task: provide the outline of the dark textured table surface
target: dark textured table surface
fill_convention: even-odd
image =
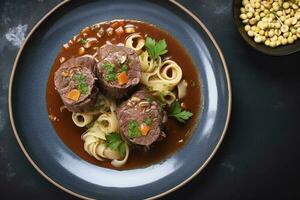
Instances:
[[[271,57],[255,51],[245,44],[235,28],[232,17],[231,0],[181,0],[180,2],[195,13],[204,23],[214,36],[222,49],[229,69],[232,83],[233,103],[231,120],[227,134],[217,154],[203,171],[189,183],[177,191],[163,198],[166,199],[293,199],[300,199],[300,160],[300,147],[300,136],[299,132],[300,124],[300,69],[299,60],[300,52],[289,56],[281,57]],[[0,199],[71,199],[75,198],[58,189],[38,174],[26,159],[14,138],[8,117],[7,98],[9,77],[16,54],[24,38],[39,19],[60,1],[56,0],[0,0],[0,128]]]

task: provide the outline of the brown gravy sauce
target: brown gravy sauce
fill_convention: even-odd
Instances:
[[[136,26],[136,33],[141,33],[142,36],[147,35],[153,38],[157,41],[161,39],[165,39],[168,46],[168,53],[163,57],[170,57],[183,69],[183,77],[188,83],[187,95],[181,100],[190,112],[195,114],[186,124],[181,124],[172,118],[169,118],[167,124],[165,132],[167,136],[164,140],[154,143],[151,147],[150,151],[146,152],[144,150],[136,148],[130,151],[129,159],[125,165],[120,168],[116,168],[111,165],[109,160],[101,162],[92,157],[85,152],[83,146],[84,143],[81,139],[81,135],[85,132],[86,128],[78,128],[73,122],[71,117],[72,113],[66,110],[60,111],[60,107],[64,105],[54,87],[54,73],[59,67],[61,63],[60,60],[62,57],[66,60],[72,57],[80,56],[78,51],[82,44],[74,42],[67,48],[62,48],[55,61],[50,72],[47,85],[46,98],[49,117],[57,133],[62,140],[72,151],[85,160],[96,165],[107,168],[120,169],[120,170],[146,167],[154,163],[162,161],[182,147],[192,133],[198,119],[201,105],[200,83],[197,70],[190,57],[182,46],[168,33],[152,25],[136,21],[129,21],[125,20],[124,23]],[[89,28],[82,31],[78,34],[77,38],[85,38],[94,37],[98,39],[98,43],[85,50],[85,54],[93,55],[96,51],[96,47],[100,47],[109,41],[113,44],[124,43],[126,38],[129,34],[125,34],[118,36],[115,34],[109,36],[105,33],[102,38],[97,37],[98,28],[92,30]],[[101,27],[105,30],[111,26],[113,22],[101,23]]]

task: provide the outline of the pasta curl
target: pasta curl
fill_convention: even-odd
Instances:
[[[84,113],[72,113],[72,119],[75,125],[79,127],[84,127],[89,124],[93,121],[93,115],[88,114]]]
[[[166,90],[162,90],[164,91],[152,91],[152,94],[161,100],[161,102],[166,103],[164,104],[171,105],[176,99],[176,94],[174,92]]]
[[[84,149],[87,153],[95,158],[100,161],[103,161],[104,159],[108,159],[112,160],[111,164],[116,167],[119,167],[126,163],[129,153],[129,149],[126,143],[126,150],[124,158],[122,159],[121,155],[115,150],[109,148],[106,142],[106,135],[113,132],[117,132],[118,128],[118,123],[117,118],[115,112],[116,107],[113,102],[110,107],[110,112],[102,113],[94,123],[81,137],[84,142]]]
[[[169,90],[169,91],[173,90],[175,86],[179,83],[182,78],[182,72],[181,68],[177,65],[177,63],[171,60],[165,60],[154,72],[150,73],[142,73],[142,77],[141,80],[143,84],[147,86],[151,89],[157,91],[165,90]]]
[[[90,112],[86,113],[89,114],[94,115],[98,115],[102,113],[109,112],[111,109],[111,105],[112,107],[115,103],[116,102],[108,98],[101,94],[99,94],[97,98],[97,99],[94,110]]]
[[[132,49],[136,51],[137,54],[140,54],[142,51],[143,46],[144,48],[145,42],[145,41],[142,36],[138,33],[134,33],[134,34],[129,35],[127,38],[125,42],[125,46]],[[134,44],[136,40],[136,45],[134,45]]]
[[[144,51],[139,57],[139,58],[141,65],[141,71],[144,72],[151,73],[162,64],[161,57],[159,57],[156,59],[154,59],[150,58],[150,57],[147,51]]]

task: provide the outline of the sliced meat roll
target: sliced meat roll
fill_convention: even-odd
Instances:
[[[148,91],[144,90],[140,90],[133,94],[131,98],[124,102],[118,107],[117,111],[117,115],[119,123],[120,130],[124,137],[129,141],[134,144],[145,146],[149,146],[160,138],[160,136],[165,136],[162,130],[162,126],[165,122],[167,118],[159,103],[155,101],[152,95]]]
[[[94,73],[96,63],[94,59],[90,56],[84,56],[82,57],[72,58],[63,63],[60,67],[55,73],[54,81],[55,83],[55,88],[59,93],[64,104],[69,111],[74,112],[87,112],[93,109],[96,102],[98,90]]]
[[[120,99],[129,96],[134,90],[140,81],[141,75],[141,70],[139,58],[134,50],[123,46],[109,45],[105,45],[98,49],[96,58],[99,60],[96,71],[97,76],[99,80],[99,85],[101,90],[105,95],[115,99]]]

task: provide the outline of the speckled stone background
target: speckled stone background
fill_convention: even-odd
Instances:
[[[225,56],[232,80],[233,104],[232,116],[228,132],[220,149],[204,171],[181,189],[163,198],[165,199],[248,199],[300,199],[300,147],[300,72],[300,52],[289,56],[281,57],[271,57],[257,52],[245,44],[235,28],[232,17],[231,0],[180,0],[181,3],[191,10],[200,18],[216,38]],[[7,98],[9,77],[17,51],[28,33],[37,21],[60,1],[56,0],[0,0],[0,128],[0,199],[75,199],[58,189],[39,175],[25,158],[15,140],[8,117]]]

